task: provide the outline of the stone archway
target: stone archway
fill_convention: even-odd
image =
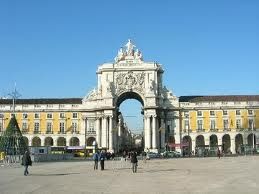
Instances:
[[[218,147],[218,139],[216,135],[214,134],[210,136],[210,147]]]
[[[27,147],[28,145],[29,147],[29,141],[27,137],[25,136],[23,136],[24,141]]]
[[[38,147],[41,146],[41,139],[38,137],[33,137],[32,142],[32,146]]]
[[[179,132],[175,133],[175,121],[177,113],[175,107],[178,107],[178,99],[163,84],[163,70],[162,65],[156,62],[144,62],[142,54],[130,40],[127,44],[119,50],[113,62],[105,63],[98,67],[97,74],[98,83],[97,88],[92,90],[82,101],[86,111],[82,115],[85,120],[86,131],[94,129],[96,132],[96,142],[99,148],[104,148],[110,151],[119,151],[124,146],[128,147],[128,142],[132,142],[133,134],[129,131],[125,133],[128,129],[124,126],[123,115],[119,115],[118,109],[121,103],[127,99],[135,99],[139,101],[143,107],[141,111],[144,115],[143,122],[143,129],[144,149],[156,152],[160,149],[164,149],[168,141],[168,137],[174,133],[175,138],[179,143],[180,137]]]
[[[80,142],[78,138],[76,137],[72,137],[70,140],[70,146],[79,146],[80,144]]]
[[[46,137],[44,143],[45,146],[53,146],[53,138],[51,137]]]
[[[57,140],[57,146],[66,146],[66,139],[63,137],[59,137]]]
[[[231,143],[230,139],[230,135],[229,134],[225,134],[222,138],[222,151],[225,153],[229,153],[230,151]]]
[[[93,146],[93,143],[96,139],[93,137],[89,137],[87,140],[87,146]]]
[[[183,139],[183,144],[187,144],[187,146],[183,147],[184,152],[183,155],[190,155],[192,151],[192,140],[190,136],[184,136]]]
[[[204,147],[205,146],[205,142],[204,137],[203,135],[198,135],[196,138],[196,147]]]
[[[255,134],[251,133],[247,136],[247,142],[249,146],[253,147],[253,144],[256,145],[256,138]]]
[[[235,137],[235,150],[237,154],[241,154],[241,145],[243,145],[243,138],[242,134],[237,134]]]

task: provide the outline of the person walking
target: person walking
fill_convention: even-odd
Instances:
[[[131,157],[132,169],[133,173],[136,173],[137,171],[138,162],[137,157],[137,153],[136,152],[132,152]]]
[[[105,156],[104,150],[102,150],[99,158],[101,167],[101,170],[104,170],[104,166]]]
[[[217,155],[220,160],[221,153],[219,147],[217,150]]]
[[[97,153],[94,153],[93,157],[94,163],[94,170],[98,170],[98,163],[99,155],[99,151],[95,152]]]
[[[24,176],[27,176],[29,174],[28,169],[29,164],[31,167],[32,163],[31,158],[28,150],[26,150],[22,158],[22,164],[25,168],[24,171]]]

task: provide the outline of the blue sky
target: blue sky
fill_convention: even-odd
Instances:
[[[108,61],[113,61],[118,49],[130,38],[142,52],[145,60],[150,61],[157,61],[162,64],[165,70],[164,77],[164,85],[171,89],[176,96],[187,95],[215,95],[238,94],[258,94],[259,70],[259,1],[255,0],[246,1],[232,0],[227,1],[223,0],[211,1],[204,0],[186,1],[167,0],[161,1],[139,0],[123,1],[86,1],[82,0],[72,1],[59,0],[29,1],[23,1],[1,0],[0,6],[0,96],[5,96],[11,91],[15,81],[23,98],[58,97],[83,97],[91,89],[96,86],[96,70],[98,65]],[[139,103],[133,103],[137,108]]]

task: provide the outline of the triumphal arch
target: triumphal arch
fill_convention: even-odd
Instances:
[[[128,40],[127,44],[119,49],[118,53],[113,62],[100,65],[97,70],[97,77],[98,83],[97,87],[90,92],[87,96],[83,98],[83,104],[84,110],[83,117],[86,124],[86,128],[94,128],[96,132],[96,143],[99,148],[105,148],[111,151],[118,151],[118,150],[123,142],[123,136],[129,135],[123,127],[123,117],[118,110],[119,106],[124,100],[131,99],[137,99],[142,105],[142,112],[144,115],[143,119],[144,127],[143,131],[144,137],[144,148],[147,150],[158,151],[164,148],[167,141],[169,141],[169,137],[175,135],[175,129],[179,128],[177,120],[178,110],[177,112],[178,102],[178,98],[171,93],[163,84],[163,70],[162,65],[156,62],[148,62],[144,61],[142,53],[132,42],[131,40]]]

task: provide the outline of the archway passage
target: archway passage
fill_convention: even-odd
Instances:
[[[125,92],[119,96],[116,103],[117,109],[117,126],[115,127],[118,131],[118,135],[115,139],[114,145],[119,152],[134,150],[138,151],[140,152],[144,150],[145,139],[144,136],[145,134],[143,128],[144,128],[143,117],[143,110],[144,102],[141,96],[138,94],[134,92]]]
[[[241,154],[241,145],[243,145],[243,136],[241,134],[237,134],[235,137],[235,150],[237,154]]]
[[[57,146],[66,146],[66,139],[63,137],[59,137],[57,140]]]
[[[122,94],[118,97],[116,105],[118,108],[121,104],[121,103],[128,99],[134,99],[140,102],[144,108],[144,102],[141,96],[135,92],[126,92]]]
[[[53,146],[53,138],[51,137],[46,137],[45,140],[44,145],[47,146]]]
[[[203,135],[200,135],[196,137],[196,147],[204,147],[205,146],[205,142],[204,137]]]
[[[184,136],[183,139],[183,143],[187,145],[188,146],[183,147],[183,156],[188,155],[190,155],[192,151],[192,140],[190,136]]]
[[[253,147],[253,145],[256,145],[256,138],[255,134],[250,133],[247,138],[247,141],[249,146]]]
[[[79,146],[80,144],[79,139],[76,137],[72,137],[70,140],[70,146]]]
[[[216,135],[214,134],[210,136],[210,147],[217,147],[218,145],[218,139]]]
[[[230,139],[230,135],[226,134],[222,137],[222,151],[225,153],[229,153],[230,151],[231,142]]]
[[[27,137],[23,136],[24,141],[27,147],[28,145],[29,147],[29,141]]]
[[[41,139],[38,137],[34,137],[32,140],[32,146],[37,146],[37,147],[41,146]]]
[[[87,140],[87,146],[93,146],[93,142],[97,140],[93,137],[89,137]]]

